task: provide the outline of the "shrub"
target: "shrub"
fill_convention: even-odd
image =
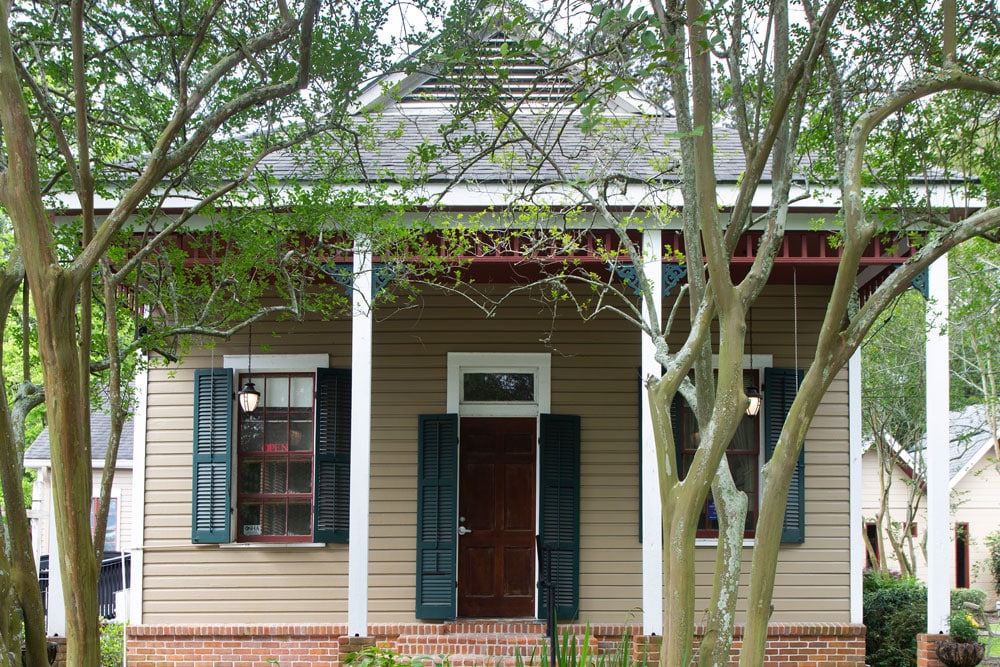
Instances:
[[[952,613],[967,612],[966,603],[973,603],[981,608],[985,606],[987,599],[987,594],[983,591],[976,589],[951,589],[950,608]]]
[[[435,665],[446,667],[449,663],[447,656],[420,656],[412,657],[402,655],[386,646],[373,646],[365,647],[358,651],[347,654],[344,659],[344,664],[356,667],[419,667]]]
[[[990,556],[988,563],[994,580],[995,590],[996,594],[1000,595],[1000,529],[991,533],[985,538],[985,542],[988,547]]]
[[[926,589],[918,580],[876,573],[866,573],[863,606],[864,622],[867,627],[866,646],[866,663],[872,667],[910,667],[916,664],[916,635],[926,629],[927,597]]]
[[[101,662],[102,667],[122,667],[123,663],[124,635],[124,624],[114,622],[102,621],[100,629],[100,640]]]

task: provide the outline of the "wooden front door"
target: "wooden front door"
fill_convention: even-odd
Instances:
[[[524,617],[533,615],[535,588],[535,534],[536,422],[535,418],[461,418],[459,460],[458,611],[459,617]]]

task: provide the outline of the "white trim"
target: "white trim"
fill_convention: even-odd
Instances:
[[[268,550],[293,549],[302,548],[323,548],[328,546],[328,543],[305,542],[273,543],[274,542],[231,542],[217,545],[221,549],[235,549]]]
[[[536,417],[540,414],[549,412],[551,401],[551,355],[547,353],[452,353],[447,354],[447,412],[467,417]],[[461,403],[462,372],[521,372],[535,374],[535,402],[531,403]]]
[[[848,368],[849,446],[849,532],[850,622],[855,623],[863,623],[863,568],[865,561],[865,545],[862,536],[863,527],[862,460],[863,449],[862,436],[862,404],[861,351],[859,347],[852,355],[849,361]]]
[[[347,612],[348,634],[355,636],[367,636],[368,600],[368,559],[370,482],[373,319],[374,278],[370,245],[364,237],[355,240],[353,262],[354,288],[352,294],[352,393],[351,418],[350,503],[349,540],[348,549],[348,589]]]
[[[319,368],[325,368],[329,366],[329,354],[252,354],[252,365],[250,365],[248,355],[224,355],[222,367],[242,372],[247,370],[249,366],[252,371],[270,372],[277,371],[295,372],[300,371],[314,371]]]
[[[949,461],[950,457],[949,408],[950,383],[949,372],[949,337],[947,332],[949,292],[948,281],[948,256],[944,255],[929,267],[929,298],[926,309],[928,327],[926,341],[926,400],[927,434],[925,452],[926,475],[927,555],[928,581],[927,633],[934,634],[947,631],[947,619],[950,609],[950,588],[953,569],[954,551],[951,547]]]
[[[643,465],[640,471],[642,486],[641,506],[642,510],[642,590],[643,634],[663,636],[663,566],[662,513],[655,439],[653,431],[651,406],[644,384],[646,377],[660,377],[661,365],[656,359],[656,347],[651,337],[640,331],[641,343],[641,380],[643,384],[641,395],[641,448]],[[650,294],[662,295],[662,278],[661,259],[662,231],[643,233],[644,289],[648,289]],[[662,297],[652,299],[660,308],[655,312],[649,312],[649,305],[646,299],[642,298],[642,319],[657,331],[662,329]]]
[[[123,511],[123,507],[120,487],[113,485],[109,499],[116,501],[115,527],[116,531],[116,548],[110,551],[122,552],[126,550],[123,541],[122,525],[121,518]],[[93,520],[94,505],[94,501],[99,501],[99,495],[97,496],[92,496],[90,511]],[[107,530],[106,528],[105,543],[107,542]],[[94,490],[99,494],[100,488]],[[109,519],[110,517],[110,509],[109,511]]]
[[[695,538],[695,547],[711,547],[715,548],[718,547],[718,538]],[[744,538],[741,545],[745,548],[751,548],[755,546],[755,538]]]
[[[954,489],[964,478],[988,453],[993,451],[994,447],[993,442],[986,440],[975,455],[958,471],[955,474],[950,481],[950,488]]]
[[[133,417],[132,502],[131,558],[131,587],[129,595],[129,610],[128,617],[131,623],[142,624],[144,588],[143,584],[145,508],[144,510],[146,457],[146,439],[148,412],[148,369],[143,364],[135,377],[136,409]]]

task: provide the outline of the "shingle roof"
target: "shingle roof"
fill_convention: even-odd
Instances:
[[[516,183],[575,180],[588,181],[618,177],[630,180],[671,182],[679,179],[680,150],[676,122],[672,117],[631,114],[615,115],[588,132],[581,127],[582,116],[536,109],[523,111],[515,117],[520,130],[499,131],[493,119],[485,118],[458,123],[447,111],[420,113],[388,112],[375,120],[371,140],[364,142],[356,154],[363,169],[352,175],[363,181],[394,182],[415,176],[420,155],[426,159],[426,175],[431,182]],[[715,132],[715,164],[718,182],[737,183],[746,167],[737,132],[729,128],[716,127]],[[278,178],[294,180],[310,180],[330,177],[316,158],[303,151],[272,154],[266,162]],[[764,180],[771,178],[769,168]]]
[[[94,410],[91,414],[91,436],[92,460],[103,460],[106,454],[108,439],[111,429],[111,418],[107,413]],[[25,460],[41,460],[46,461],[51,460],[49,432],[47,426],[25,452]],[[125,423],[122,430],[117,460],[119,464],[131,463],[133,455],[133,422],[130,418]]]
[[[994,438],[990,432],[987,420],[986,405],[971,405],[960,411],[952,412],[950,416],[950,463],[949,468],[950,478],[954,478],[982,452],[983,448],[994,443]]]

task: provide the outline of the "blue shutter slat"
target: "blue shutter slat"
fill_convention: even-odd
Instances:
[[[349,534],[350,506],[351,387],[351,371],[347,369],[325,369],[317,369],[316,382],[316,424],[314,476],[314,515],[313,538],[316,542],[337,543],[347,543]]]
[[[230,479],[232,444],[233,377],[231,369],[204,369],[195,371],[194,386],[192,497],[192,543],[225,543],[230,541],[231,492]]]
[[[796,395],[803,373],[794,369],[766,368],[764,374],[764,398],[765,460],[770,460],[788,412]],[[781,541],[785,543],[802,543],[805,539],[805,491],[804,487],[805,471],[805,449],[804,444],[790,483],[785,513]]]
[[[540,487],[539,492],[540,514],[539,538],[541,547],[550,554],[552,579],[556,587],[556,617],[561,620],[577,619],[579,608],[580,437],[580,417],[572,415],[559,415],[541,414],[540,419],[540,458],[539,469]],[[548,613],[546,595],[539,595],[538,616],[545,619]]]
[[[457,609],[456,572],[457,542],[458,419],[456,414],[420,415],[418,432],[417,547],[416,618],[437,620],[455,618]]]

